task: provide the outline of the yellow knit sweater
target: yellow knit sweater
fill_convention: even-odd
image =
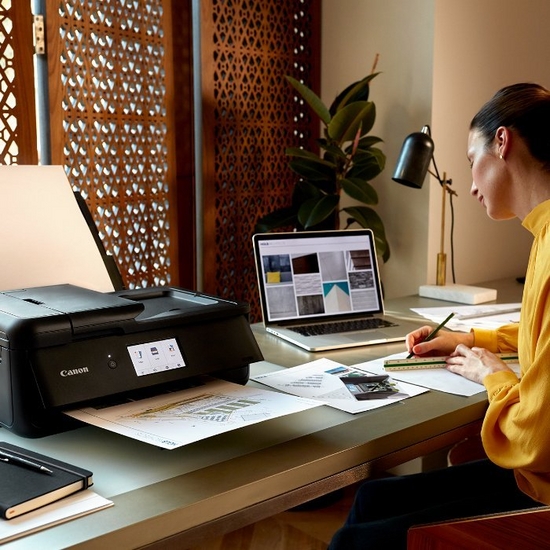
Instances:
[[[475,346],[486,348],[494,352],[518,351],[521,370],[521,380],[513,372],[500,372],[486,376],[483,382],[487,390],[489,403],[482,429],[482,439],[486,453],[493,462],[502,467],[514,469],[519,488],[537,501],[550,505],[550,200],[537,206],[523,221],[523,226],[535,236],[530,254],[523,297],[520,323],[507,325],[495,331],[474,329]]]

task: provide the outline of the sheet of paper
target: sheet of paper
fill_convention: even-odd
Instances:
[[[69,416],[98,427],[167,449],[172,449],[249,425],[320,406],[319,402],[248,386],[243,386],[225,381],[212,379],[203,385],[128,403],[98,409],[91,407],[66,412]]]
[[[520,317],[521,303],[505,303],[500,304],[457,306],[450,306],[427,308],[411,308],[411,310],[435,323],[439,323],[445,319],[450,313],[454,312],[455,316],[447,323],[446,328],[456,331],[468,332],[473,328],[480,328],[495,329],[503,325],[511,323],[518,322]]]
[[[280,391],[307,398],[317,400],[322,403],[349,413],[357,413],[385,406],[426,391],[426,389],[397,381],[393,376],[395,385],[399,392],[394,395],[380,399],[373,399],[362,401],[356,399],[348,390],[339,377],[346,376],[373,374],[368,368],[362,369],[346,366],[326,358],[322,358],[305,364],[253,377],[255,381],[274,388]]]
[[[36,510],[9,520],[0,520],[0,544],[4,543],[79,517],[112,506],[113,502],[102,497],[89,489],[74,494]]]
[[[2,245],[2,253],[5,264],[10,268],[0,270],[0,290],[12,290],[31,287],[68,283],[102,292],[113,291],[113,285],[92,235],[74,197],[72,188],[61,166],[14,166],[0,166],[0,197],[2,205],[2,214],[0,218],[0,233],[5,236]]]
[[[404,382],[424,387],[430,389],[465,396],[471,396],[480,393],[485,392],[485,386],[471,381],[459,375],[453,373],[444,368],[430,368],[426,369],[393,371],[391,373],[392,378]],[[405,353],[399,353],[387,357],[364,363],[353,365],[357,368],[364,369],[380,374],[388,374],[384,367],[384,360],[389,359],[402,359],[408,355]],[[518,374],[520,369],[518,364],[508,366]]]

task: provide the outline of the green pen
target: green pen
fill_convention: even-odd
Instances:
[[[456,313],[452,312],[422,341],[426,342],[434,338],[441,328],[443,328],[447,323],[455,314]],[[414,352],[413,354],[412,352],[408,354],[407,359],[414,357]]]

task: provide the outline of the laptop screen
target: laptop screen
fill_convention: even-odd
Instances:
[[[359,314],[383,312],[383,306],[372,230],[358,230],[326,231],[263,234],[254,235],[253,240],[264,322],[268,323],[299,320],[307,321],[332,318],[353,317]]]

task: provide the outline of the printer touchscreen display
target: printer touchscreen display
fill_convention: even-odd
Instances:
[[[128,346],[128,350],[137,376],[142,376],[157,373],[163,371],[176,369],[185,367],[185,362],[182,355],[175,338],[170,338],[141,344]]]

